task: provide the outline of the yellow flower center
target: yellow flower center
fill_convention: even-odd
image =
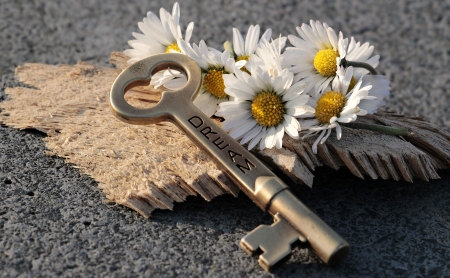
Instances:
[[[204,80],[204,85],[205,89],[211,93],[214,96],[220,99],[221,98],[225,98],[228,96],[227,95],[224,90],[225,88],[223,77],[224,76],[221,75],[229,73],[228,72],[222,69],[210,69],[206,75],[205,73]]]
[[[181,51],[177,44],[178,43],[173,43],[169,45],[166,48],[165,52],[168,53],[172,52],[174,51],[182,53],[181,52]]]
[[[236,62],[237,61],[245,60],[248,61],[250,57],[250,55],[241,55],[243,56],[239,56],[236,58]]]
[[[351,78],[349,86],[347,92],[349,92],[353,89],[356,84],[356,81],[354,77],[352,75],[352,78]]]
[[[336,74],[337,67],[336,62],[336,58],[339,57],[339,53],[336,51],[332,49],[326,49],[322,50],[319,50],[314,59],[314,66],[317,71],[323,76],[328,77],[335,76]]]
[[[281,96],[276,95],[274,92],[261,92],[253,99],[251,107],[252,107],[252,115],[255,120],[259,125],[267,127],[272,127],[277,125],[281,123],[285,112],[284,104],[283,104]]]
[[[334,91],[327,92],[319,99],[315,108],[315,116],[317,120],[318,120],[320,124],[325,124],[329,123],[331,118],[334,116],[339,117],[340,113],[343,109],[345,105],[346,101],[345,97],[342,93]]]
[[[244,60],[248,61],[250,57],[250,55],[241,55],[243,56],[238,56],[235,61],[237,62],[243,60]],[[249,74],[251,73],[246,69],[245,65],[244,67],[241,68],[241,71],[243,71]]]

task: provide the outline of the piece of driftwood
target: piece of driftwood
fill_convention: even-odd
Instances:
[[[174,201],[181,202],[191,195],[199,195],[208,200],[223,194],[238,195],[239,189],[172,123],[144,126],[133,126],[120,122],[111,114],[108,101],[110,86],[126,64],[127,57],[120,53],[113,53],[110,62],[118,68],[99,67],[86,63],[56,66],[39,64],[26,64],[16,69],[16,78],[33,88],[6,88],[7,99],[0,103],[0,121],[6,125],[21,129],[33,128],[46,133],[48,137],[44,138],[49,154],[66,158],[68,162],[96,180],[109,200],[130,207],[147,218],[154,209],[172,209]],[[273,149],[255,152],[269,167],[277,168],[296,184],[313,185],[313,170],[320,166],[328,166],[333,168],[348,167],[352,173],[361,178],[365,177],[413,181],[414,177],[426,180],[439,178],[436,170],[450,168],[450,133],[418,118],[401,116],[391,113],[382,113],[372,116],[362,117],[360,121],[408,128],[415,136],[403,138],[368,131],[344,128],[342,140],[336,140],[332,134],[325,144],[319,145],[317,155],[310,150],[314,139],[294,140],[285,135],[284,148],[280,150]],[[136,87],[125,97],[132,105],[146,107],[157,102],[161,92],[147,87]]]
[[[63,157],[97,181],[109,200],[130,207],[147,218],[154,209],[172,209],[174,201],[181,202],[191,195],[200,195],[207,200],[226,193],[237,195],[238,189],[186,136],[173,125],[169,123],[147,126],[132,126],[119,121],[111,114],[108,101],[110,86],[121,70],[103,67],[97,67],[84,62],[73,66],[54,66],[38,64],[27,64],[17,68],[16,75],[19,80],[38,89],[20,87],[7,89],[7,100],[0,103],[2,111],[0,118],[6,125],[22,129],[33,128],[49,134],[44,140],[48,149],[48,154]],[[143,93],[136,88],[135,96],[139,97]]]

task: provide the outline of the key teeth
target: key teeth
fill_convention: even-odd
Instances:
[[[271,263],[265,256],[265,254],[262,249],[258,246],[257,247],[253,246],[247,241],[246,242],[244,237],[240,243],[241,248],[250,256],[258,256],[259,254],[258,261],[259,264],[265,271],[270,272],[277,263],[278,265],[278,260],[277,262],[273,262]],[[267,225],[262,225],[257,228],[259,228]],[[283,260],[283,258],[279,260]]]
[[[283,260],[288,258],[291,252],[291,245],[298,241],[305,243],[306,239],[301,235],[283,218],[278,213],[275,217],[275,222],[271,225],[261,225],[243,237],[240,243],[241,248],[248,254],[253,256],[260,254],[258,261],[261,267],[267,271],[271,271],[274,266]]]
[[[244,241],[244,237],[242,240],[241,238],[240,245],[241,249],[242,249],[250,256],[254,256],[258,254],[259,248],[254,249],[248,242]]]

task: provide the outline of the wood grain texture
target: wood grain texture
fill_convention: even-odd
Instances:
[[[120,122],[111,114],[108,101],[110,86],[126,64],[127,57],[121,53],[112,53],[110,61],[116,68],[100,67],[85,63],[55,66],[40,64],[26,64],[16,69],[16,77],[31,88],[18,87],[8,88],[6,101],[0,102],[0,123],[20,129],[34,128],[49,135],[44,139],[49,154],[62,157],[98,182],[108,200],[130,207],[148,218],[154,209],[173,209],[173,202],[183,202],[188,196],[199,195],[208,200],[223,194],[237,195],[239,190],[210,159],[195,146],[186,136],[171,123],[143,126],[133,126]],[[426,180],[439,178],[437,170],[450,168],[450,132],[432,125],[421,119],[383,112],[376,115],[359,118],[361,122],[407,127],[415,136],[403,138],[362,130],[344,128],[342,140],[336,140],[334,131],[327,142],[319,146],[317,155],[310,150],[315,138],[295,140],[285,136],[283,150],[273,149],[253,152],[266,164],[293,181],[294,186],[301,184],[312,186],[316,167],[327,166],[335,169],[346,167],[355,175],[361,178],[405,180],[411,182],[416,178]],[[146,107],[157,102],[161,92],[148,87],[135,87],[126,97],[127,101],[136,106]]]

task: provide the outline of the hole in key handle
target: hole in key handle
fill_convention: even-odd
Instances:
[[[170,53],[168,54],[159,54],[148,57],[137,62],[126,69],[117,77],[111,89],[110,96],[110,106],[114,115],[123,121],[133,124],[150,124],[159,122],[171,117],[175,109],[174,105],[181,105],[192,102],[196,95],[201,85],[202,78],[200,68],[194,60],[183,54]],[[135,107],[125,100],[125,93],[135,87],[148,85],[153,74],[168,67],[179,70],[185,73],[188,80],[186,85],[182,88],[176,91],[166,91],[162,93],[160,101],[152,107],[145,108]]]
[[[155,106],[160,101],[163,90],[163,86],[157,89],[150,85],[150,80],[138,80],[133,82],[132,82],[125,87],[124,97],[127,103],[134,107],[141,108],[150,108]],[[178,71],[186,76],[184,71],[178,64],[172,63],[165,63],[156,66],[151,72],[151,76],[161,71],[162,72],[169,68],[172,70]]]

